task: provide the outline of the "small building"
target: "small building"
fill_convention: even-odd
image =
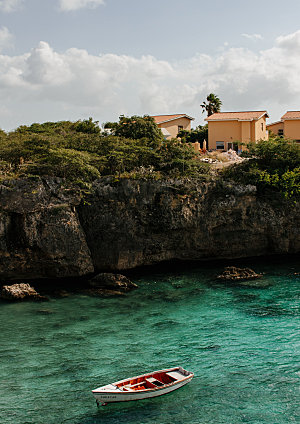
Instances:
[[[208,148],[210,149],[225,150],[234,149],[237,144],[246,144],[250,142],[255,142],[261,139],[266,140],[268,139],[268,135],[266,125],[266,118],[269,118],[267,111],[246,111],[244,112],[223,112],[215,113],[205,119],[208,123]]]
[[[191,131],[191,122],[195,119],[185,114],[176,114],[174,115],[156,115],[152,117],[159,128],[161,129],[164,136],[167,140],[172,138],[176,138],[180,130],[184,130]]]
[[[267,125],[267,129],[274,134],[277,135],[300,142],[300,111],[287,111],[281,118],[281,120]]]

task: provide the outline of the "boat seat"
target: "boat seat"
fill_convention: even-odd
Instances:
[[[134,391],[131,387],[127,386],[123,386],[122,389],[122,390],[129,391]]]
[[[148,381],[152,383],[158,381],[160,381],[153,377],[149,377],[145,379],[147,380],[145,381]]]
[[[183,378],[186,376],[184,376],[180,373],[176,371],[172,371],[174,372],[166,372],[166,376],[167,375],[173,379],[178,381],[179,380],[185,379]]]
[[[137,383],[133,385],[123,386],[123,390],[124,389],[128,391],[133,391],[137,390],[137,387],[142,387],[142,389],[146,389],[146,387],[143,387],[146,382],[145,380],[138,383]]]
[[[155,386],[159,386],[157,387],[164,385],[164,383],[159,380],[155,379],[157,378],[152,377],[148,377],[147,379],[146,377],[146,381],[150,383]]]

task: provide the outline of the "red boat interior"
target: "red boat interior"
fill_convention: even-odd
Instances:
[[[170,384],[176,381],[176,378],[173,377],[166,372],[158,373],[147,375],[149,376],[144,376],[134,379],[127,380],[121,383],[117,384],[117,386],[124,391],[140,390],[153,389],[162,387],[162,386]]]

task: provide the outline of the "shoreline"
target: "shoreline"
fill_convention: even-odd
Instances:
[[[287,254],[285,255],[270,255],[258,257],[251,257],[235,259],[207,260],[172,260],[150,265],[137,267],[129,270],[117,271],[134,282],[140,279],[146,278],[151,275],[172,274],[183,274],[195,270],[202,270],[205,272],[215,269],[214,276],[212,275],[211,282],[217,282],[217,276],[218,272],[228,266],[249,267],[259,269],[265,266],[275,266],[273,268],[290,265],[295,267],[293,272],[285,275],[299,275],[300,271],[300,254]],[[0,282],[0,288],[5,285],[10,285],[20,283],[28,283],[37,290],[39,294],[53,298],[61,298],[76,294],[86,294],[92,296],[103,296],[105,297],[119,295],[123,296],[127,294],[115,291],[91,289],[89,282],[97,273],[94,273],[87,276],[62,278],[22,279]],[[1,302],[7,302],[6,300],[0,299]]]

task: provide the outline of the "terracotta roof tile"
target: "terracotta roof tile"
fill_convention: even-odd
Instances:
[[[287,111],[281,118],[281,120],[288,119],[300,119],[300,111]]]
[[[230,120],[247,120],[251,121],[253,120],[257,120],[266,114],[266,118],[268,115],[266,111],[246,111],[244,112],[223,112],[215,113],[209,117],[208,117],[204,120],[209,121]]]
[[[153,117],[157,125],[158,124],[169,121],[184,117],[185,117],[191,120],[193,120],[195,119],[185,114],[175,114],[173,115],[159,115],[151,116]]]

